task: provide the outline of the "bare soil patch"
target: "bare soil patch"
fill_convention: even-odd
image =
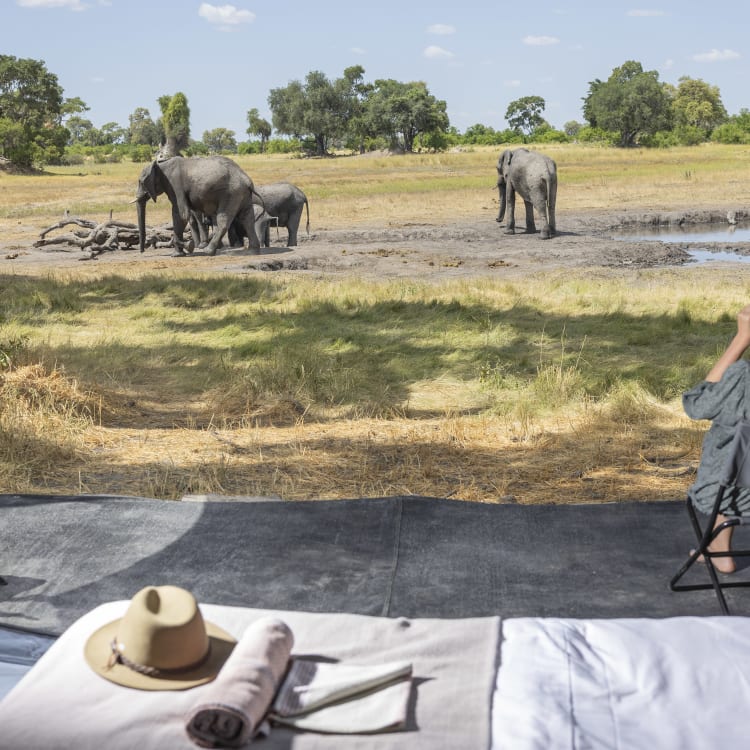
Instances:
[[[505,279],[554,270],[608,269],[612,272],[682,265],[692,262],[688,244],[614,239],[618,229],[662,225],[683,226],[700,223],[726,224],[728,211],[733,211],[738,222],[748,219],[750,213],[740,209],[721,207],[712,209],[659,212],[620,212],[604,211],[559,214],[557,235],[549,241],[522,230],[510,235],[487,213],[474,220],[461,219],[450,223],[424,223],[395,226],[359,226],[349,229],[313,229],[309,235],[301,231],[299,247],[286,248],[286,229],[272,236],[272,246],[255,253],[247,249],[225,249],[212,258],[197,250],[191,257],[173,257],[170,249],[104,252],[94,258],[77,248],[33,247],[38,235],[29,236],[28,242],[3,242],[0,237],[0,270],[26,274],[44,273],[53,269],[76,269],[84,260],[96,265],[100,272],[116,272],[117,265],[137,263],[143,270],[192,265],[202,269],[237,273],[286,271],[311,274],[350,275],[371,279],[406,278],[425,280],[444,280],[482,276]],[[701,242],[701,249],[750,255],[750,242]]]

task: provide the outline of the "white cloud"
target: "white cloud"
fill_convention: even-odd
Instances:
[[[527,35],[522,40],[524,44],[532,46],[547,46],[557,44],[561,41],[557,37],[547,36],[539,36]]]
[[[208,3],[201,3],[198,14],[208,22],[215,25],[219,30],[226,31],[230,31],[244,23],[252,23],[255,19],[255,14],[247,10],[239,9],[232,5],[212,5]]]
[[[365,55],[367,51],[362,48],[358,47],[354,47],[350,48],[350,52],[357,55]]]
[[[662,67],[666,70],[673,68],[674,64],[674,60],[670,58],[665,61]]]
[[[454,57],[453,53],[438,46],[431,45],[426,48],[423,52],[423,56],[427,58],[434,59],[448,59]]]
[[[79,0],[15,0],[20,7],[35,8],[68,8],[74,11],[83,11],[87,7]]]
[[[506,87],[512,88],[516,88],[520,87],[521,83],[521,81],[517,79],[512,79],[514,80],[505,80],[502,84]]]
[[[659,17],[667,15],[664,11],[652,9],[635,9],[627,11],[627,15],[631,17]]]
[[[455,27],[445,24],[433,24],[427,27],[427,33],[438,35],[453,35],[456,31]]]
[[[729,49],[720,50],[716,49],[712,49],[711,51],[703,53],[699,53],[692,56],[692,59],[697,62],[716,62],[739,59],[741,57],[739,53]]]

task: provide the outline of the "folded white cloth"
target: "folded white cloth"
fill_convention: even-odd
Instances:
[[[270,706],[279,684],[286,670],[294,640],[292,631],[281,619],[263,616],[248,627],[215,679],[202,694],[201,701],[188,716],[186,730],[193,742],[202,747],[215,748],[226,747],[233,748],[240,747],[249,741],[262,721]]]
[[[369,666],[326,662],[307,659],[293,659],[292,664],[273,703],[270,718],[279,723],[310,731],[333,733],[368,733],[399,729],[405,726],[411,687],[412,663],[401,661]]]

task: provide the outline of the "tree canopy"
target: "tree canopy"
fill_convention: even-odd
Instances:
[[[510,102],[505,113],[505,119],[513,130],[519,131],[529,135],[535,130],[545,123],[542,113],[546,106],[545,100],[539,96],[527,96]]]
[[[309,137],[314,143],[315,154],[320,155],[327,153],[332,143],[350,142],[362,151],[366,139],[379,137],[407,151],[413,151],[416,137],[421,134],[446,131],[449,124],[445,103],[432,96],[423,82],[403,83],[390,79],[377,81],[373,84],[364,83],[364,70],[360,65],[346,68],[341,78],[331,81],[320,71],[309,72],[304,82],[293,81],[285,87],[271,90],[268,101],[273,117],[273,125],[279,132],[301,138]]]
[[[421,134],[446,131],[449,125],[446,102],[437,99],[429,93],[427,86],[424,82],[401,83],[392,79],[375,81],[373,92],[368,96],[366,105],[369,122],[376,133],[387,136],[391,141],[391,145],[401,147],[407,152],[413,151],[416,137]]]
[[[224,128],[216,128],[209,131],[204,131],[202,140],[211,154],[220,154],[223,152],[228,152],[233,153],[237,151],[237,144],[234,131]]]
[[[701,80],[684,76],[679,78],[679,83],[672,99],[672,109],[675,126],[692,127],[699,129],[704,136],[708,136],[712,130],[728,120],[728,115],[722,102],[718,87],[712,86]]]
[[[62,88],[58,82],[57,76],[47,70],[43,61],[30,59],[20,59],[10,55],[0,55],[0,154],[19,166],[30,166],[37,162],[45,162],[58,159],[62,156],[70,134],[61,122],[66,112],[77,111],[79,102],[85,109],[85,104],[76,99],[66,111]]]
[[[179,154],[189,146],[190,140],[190,113],[186,96],[181,91],[173,95],[163,95],[158,99],[162,114],[162,120],[166,141],[166,152],[173,155]]]
[[[165,138],[163,131],[153,120],[148,109],[141,107],[137,107],[129,117],[129,124],[127,140],[132,145],[147,145],[153,147],[158,146]]]
[[[652,135],[659,131],[668,129],[671,124],[671,101],[668,86],[660,82],[657,71],[644,71],[640,62],[627,61],[622,66],[615,68],[606,82],[597,79],[589,84],[589,94],[584,98],[583,113],[591,127],[619,133],[619,145],[627,147],[636,145],[639,135]]]
[[[270,137],[273,129],[271,123],[260,116],[257,108],[252,108],[247,113],[248,127],[246,131],[248,135],[255,135],[259,137],[260,141],[260,152],[264,153],[266,144]]]

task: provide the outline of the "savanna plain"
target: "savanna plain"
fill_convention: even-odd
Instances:
[[[322,160],[273,155],[236,157],[258,185],[286,179],[303,188],[310,201],[310,232],[301,227],[299,247],[286,249],[284,228],[262,252],[226,248],[215,256],[173,257],[168,249],[107,251],[95,256],[71,246],[35,247],[39,234],[67,214],[97,221],[136,221],[132,201],[142,164],[88,164],[25,175],[0,170],[0,493],[107,493],[173,499],[192,494],[250,495],[309,500],[412,494],[496,503],[571,503],[682,499],[695,473],[706,425],[684,417],[680,393],[702,379],[735,330],[735,313],[750,300],[749,241],[708,242],[707,249],[735,253],[736,262],[692,263],[688,244],[619,240],[623,228],[750,221],[750,147],[707,145],[685,149],[625,150],[568,144],[540,147],[558,164],[557,236],[545,242],[533,234],[508,235],[496,221],[495,165],[500,149],[483,148],[438,154],[339,156]],[[146,209],[149,225],[169,222],[170,204],[164,195]],[[518,201],[516,223],[523,226],[523,205]]]

